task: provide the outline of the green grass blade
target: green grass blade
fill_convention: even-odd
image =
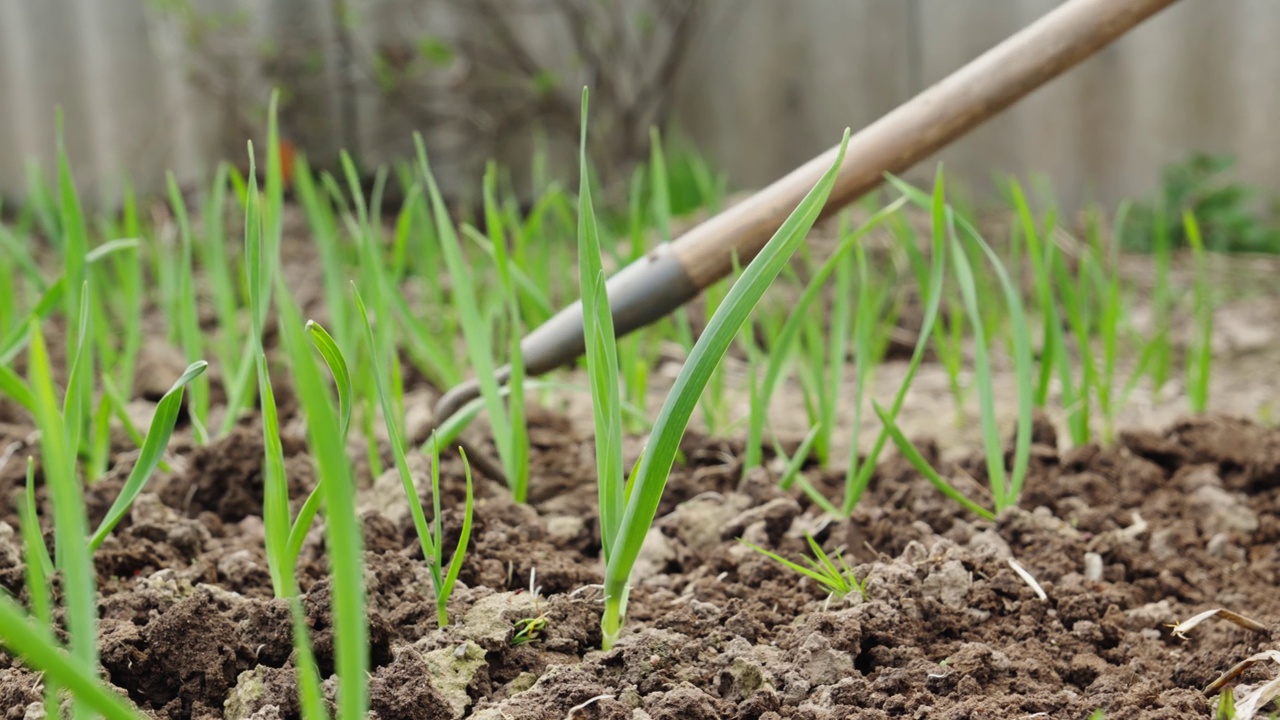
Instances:
[[[87,520],[82,490],[72,450],[56,400],[52,368],[41,329],[33,323],[29,356],[29,381],[35,402],[35,417],[40,434],[44,476],[53,507],[56,563],[61,574],[71,655],[81,668],[97,668],[97,620],[96,575],[85,540]],[[77,711],[76,716],[84,716],[83,712]]]
[[[65,291],[65,277],[60,277],[46,289],[27,316],[26,321],[19,324],[11,329],[0,344],[0,365],[7,365],[27,346],[30,336],[30,329],[33,322],[43,322],[64,299]]]
[[[835,162],[813,189],[809,192],[732,287],[682,368],[659,414],[651,439],[640,461],[641,466],[626,505],[613,555],[606,568],[605,585],[604,645],[609,648],[615,640],[621,624],[630,575],[644,538],[651,525],[687,424],[712,373],[757,302],[782,269],[817,219],[833,186],[847,147],[849,132],[846,128]]]
[[[810,315],[809,308],[820,295],[824,285],[844,256],[872,230],[896,214],[906,202],[906,198],[900,198],[869,217],[863,225],[853,232],[844,236],[828,258],[812,277],[809,283],[793,306],[787,321],[769,349],[769,360],[762,385],[762,401],[768,403],[783,375],[799,336],[805,327],[806,317]]]
[[[179,335],[182,347],[188,358],[196,358],[204,355],[204,341],[198,318],[196,289],[194,277],[194,254],[192,234],[186,204],[174,176],[171,171],[167,176],[170,204],[175,214],[179,229],[180,251],[178,259],[176,292]],[[189,415],[197,444],[205,444],[209,440],[206,425],[210,401],[207,377],[193,378],[190,388]]]
[[[463,332],[473,371],[478,381],[501,461],[516,502],[525,502],[525,478],[510,476],[514,468],[512,449],[510,420],[499,395],[488,327],[478,307],[473,275],[464,257],[446,208],[428,162],[425,147],[419,134],[415,134],[419,169],[427,184],[435,220],[437,233],[449,276],[453,283],[453,298],[456,310],[461,318]]]
[[[155,409],[150,426],[141,448],[139,456],[123,487],[89,542],[90,551],[95,551],[123,517],[158,465],[166,449],[182,405],[184,390],[189,384],[204,373],[208,364],[203,360],[191,364],[162,397]]]
[[[35,401],[30,388],[22,378],[7,365],[0,365],[0,393],[8,397],[30,412],[34,413],[35,407]]]
[[[925,307],[920,331],[906,372],[887,415],[892,419],[896,419],[923,359],[937,324],[943,296],[946,261],[947,215],[945,208],[945,184],[941,165],[937,170],[932,197],[893,176],[889,177],[889,182],[913,203],[930,210],[932,222],[932,260],[927,266],[922,257],[915,257],[916,272],[921,284],[921,294]],[[846,487],[845,505],[851,512],[866,491],[879,458],[891,436],[888,426],[883,426],[869,454],[852,483]],[[914,246],[914,236],[908,236],[909,252],[920,255]]]
[[[287,597],[294,593],[294,558],[288,554],[288,540],[291,529],[288,492],[278,414],[267,358],[263,348],[262,335],[272,285],[269,281],[269,258],[264,257],[263,238],[263,216],[252,147],[250,142],[248,184],[244,197],[245,268],[252,326],[228,404],[228,415],[223,431],[230,428],[241,407],[248,402],[249,386],[256,382],[260,408],[264,448],[263,483],[263,516],[266,551],[276,597]]]
[[[85,419],[91,413],[93,349],[88,337],[92,316],[89,310],[89,302],[88,281],[86,280],[80,294],[80,309],[76,316],[79,320],[78,330],[75,335],[74,354],[70,360],[69,378],[63,405],[63,416],[68,439],[68,448],[75,455],[79,455]]]
[[[0,593],[0,638],[8,649],[32,669],[45,674],[58,686],[69,690],[76,700],[78,710],[98,713],[109,720],[144,720],[146,716],[132,708],[126,699],[101,685],[91,666],[75,654],[67,654],[51,639],[47,630],[33,623],[17,603],[4,593]]]
[[[829,587],[829,580],[824,574],[811,569],[789,560],[779,555],[739,538],[739,542],[757,552],[777,562],[794,571],[812,579],[819,583],[825,587]]]
[[[38,621],[47,624],[52,617],[51,597],[49,593],[49,578],[53,576],[55,569],[40,528],[35,495],[35,467],[34,458],[28,456],[25,492],[20,508],[21,531],[27,563],[27,583],[33,612]]]
[[[447,623],[446,605],[461,569],[471,535],[474,508],[473,501],[473,488],[471,467],[463,449],[459,448],[463,463],[466,482],[464,516],[457,544],[442,585],[438,592],[438,618],[441,628]],[[437,534],[437,547],[443,544],[443,538]],[[432,467],[438,467],[438,463],[434,463]],[[437,522],[439,522],[439,514],[437,514]]]
[[[1017,504],[1029,465],[1033,415],[1033,400],[1032,355],[1030,337],[1024,308],[1017,290],[1014,284],[996,253],[968,221],[960,220],[962,230],[983,252],[996,272],[1006,305],[1011,317],[1012,349],[1018,407],[1012,468],[1009,477],[1005,495],[997,498],[998,510]]]
[[[219,347],[219,356],[225,372],[231,371],[239,354],[240,344],[239,316],[240,296],[234,277],[224,218],[229,165],[225,162],[219,162],[215,171],[215,176],[204,204],[203,222],[205,229],[205,241],[196,246],[200,253],[200,263],[209,280],[215,313],[218,319]]]
[[[873,407],[901,453],[923,476],[941,492],[975,514],[986,519],[995,519],[995,514],[966,497],[940,476],[934,468],[928,463],[911,442],[901,431],[892,417],[878,403],[873,401]]]
[[[591,195],[586,146],[588,107],[588,92],[585,87],[582,94],[579,157],[580,175],[578,229],[579,279],[582,290],[584,335],[587,342],[586,362],[591,391],[595,437],[598,494],[603,558],[607,564],[617,537],[624,501],[624,473],[622,461],[622,432],[616,339],[599,241],[599,232]]]
[[[523,486],[529,476],[529,439],[526,417],[524,388],[525,370],[521,346],[522,325],[514,278],[519,271],[510,260],[506,245],[503,222],[496,199],[496,164],[490,163],[483,182],[483,203],[487,226],[502,290],[501,298],[508,324],[508,363],[512,371],[506,384],[510,391],[507,404],[509,415],[512,474],[522,484],[518,494],[523,495],[527,492]]]
[[[320,324],[310,319],[306,324],[305,328],[313,345],[323,357],[334,379],[338,395],[340,422],[340,434],[344,441],[348,435],[354,398],[350,373],[344,357],[335,340]]]
[[[19,507],[21,530],[26,566],[26,583],[29,601],[35,621],[42,628],[50,627],[53,616],[52,596],[50,590],[50,579],[55,571],[52,560],[48,552],[39,523],[35,494],[35,460],[28,455],[24,498]],[[55,680],[45,677],[44,704],[47,717],[59,717],[58,700],[60,691]]]
[[[365,616],[365,588],[363,566],[363,542],[356,512],[355,491],[351,468],[340,433],[340,420],[310,353],[302,320],[292,299],[282,289],[280,297],[280,323],[298,396],[307,420],[307,433],[311,452],[317,463],[317,478],[325,494],[326,521],[325,529],[333,591],[333,618],[335,634],[335,662],[338,675],[338,716],[344,720],[357,720],[364,717],[368,703],[367,671],[369,665],[367,620]]]
[[[362,297],[358,289],[354,289],[356,306],[365,328],[365,338],[369,347],[372,372],[374,377],[395,464],[408,501],[415,529],[419,538],[424,557],[431,566],[432,577],[438,594],[441,590],[441,570],[435,562],[438,550],[429,527],[407,462],[405,442],[398,417],[386,388],[383,368],[377,348],[374,330]]]
[[[1209,399],[1209,388],[1212,360],[1212,341],[1215,312],[1212,295],[1212,288],[1208,275],[1207,259],[1199,225],[1192,211],[1188,209],[1183,212],[1184,227],[1193,256],[1195,267],[1193,286],[1194,332],[1187,354],[1187,384],[1190,409],[1197,414],[1207,411]]]
[[[782,474],[779,479],[779,487],[784,490],[789,489],[794,481],[799,476],[799,472],[807,458],[820,431],[819,427],[815,425],[808,432],[793,455],[789,458]]]
[[[63,301],[68,328],[75,328],[81,325],[80,314],[86,292],[88,240],[85,221],[62,135],[62,115],[60,109],[57,114],[56,151],[59,198],[58,207],[58,217],[61,233],[56,237],[61,241],[67,292]],[[67,362],[72,363],[76,355],[75,336],[67,335]],[[68,367],[68,378],[72,375]]]
[[[955,233],[953,222],[948,222],[948,229],[953,250],[952,256],[955,274],[973,333],[974,357],[974,377],[978,396],[981,428],[986,457],[989,480],[998,505],[1002,505],[1007,494],[1007,474],[1004,464],[1001,439],[995,413],[993,376],[989,356],[989,336],[980,310],[975,280],[968,256]]]

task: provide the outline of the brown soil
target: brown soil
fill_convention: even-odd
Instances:
[[[690,434],[685,447],[689,462],[672,475],[660,520],[640,561],[625,639],[610,652],[599,652],[600,574],[589,439],[563,419],[544,412],[534,419],[534,502],[515,506],[501,486],[481,478],[474,541],[449,610],[454,623],[438,630],[428,578],[392,476],[375,481],[362,493],[369,573],[373,708],[380,718],[559,718],[572,717],[655,718],[1022,717],[1083,717],[1098,708],[1124,718],[1209,717],[1210,699],[1201,691],[1219,672],[1274,640],[1228,624],[1201,625],[1186,640],[1172,637],[1169,625],[1219,605],[1268,622],[1280,614],[1275,588],[1280,571],[1280,433],[1228,415],[1181,420],[1159,432],[1126,432],[1118,446],[1059,452],[1051,430],[1042,427],[1023,507],[991,523],[961,513],[896,458],[882,465],[868,499],[849,521],[821,523],[804,500],[779,492],[765,470],[740,480],[734,444]],[[186,470],[162,477],[98,554],[103,667],[112,682],[157,718],[297,717],[287,607],[271,597],[260,522],[260,442],[253,427],[186,454]],[[836,598],[735,542],[740,536],[797,558],[804,550],[801,531],[811,530],[828,550],[845,548],[868,594]],[[304,552],[305,605],[323,672],[333,672],[328,593],[318,533]],[[0,695],[7,718],[22,718],[24,706],[39,701],[35,674],[0,658]],[[13,593],[23,593],[19,547],[9,525],[0,525],[0,581]],[[515,620],[544,617],[546,630],[531,644],[512,646]],[[453,459],[443,465],[447,508],[459,506],[460,465]],[[105,510],[111,479],[91,491],[94,519]],[[1044,587],[1044,600],[1014,572],[1014,558]],[[812,469],[810,480],[833,491],[840,478]],[[459,512],[449,509],[445,525],[456,538]]]

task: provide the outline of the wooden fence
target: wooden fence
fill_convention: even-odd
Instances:
[[[188,182],[205,177],[218,158],[241,156],[266,95],[236,93],[238,89],[261,90],[261,64],[224,59],[221,80],[195,78],[191,63],[199,43],[217,35],[215,27],[199,38],[175,29],[169,18],[178,10],[217,12],[241,23],[216,42],[240,44],[246,53],[273,51],[276,62],[312,68],[301,91],[313,100],[290,120],[308,136],[342,143],[369,163],[404,154],[419,128],[442,147],[450,144],[445,131],[392,116],[381,99],[351,95],[377,78],[353,78],[334,71],[333,57],[352,52],[349,42],[384,45],[389,37],[412,43],[423,27],[475,33],[444,1],[363,0],[346,4],[361,22],[343,26],[326,0],[0,0],[0,196],[22,197],[30,162],[51,173],[57,108],[62,112],[66,145],[90,201],[115,197],[125,176],[141,191],[159,190],[169,169]],[[1091,198],[1109,202],[1155,191],[1162,168],[1195,150],[1236,155],[1238,179],[1280,190],[1280,8],[1274,0],[1183,0],[1114,45],[938,155],[952,174],[981,189],[995,173],[1044,174],[1068,208]],[[846,125],[858,129],[1049,10],[1055,0],[699,0],[702,4],[681,72],[669,88],[674,125],[740,188],[764,184],[835,143]],[[517,26],[531,44],[555,53],[564,31],[527,22]],[[445,165],[445,184],[474,184],[474,164]],[[530,154],[528,141],[498,149],[499,159],[518,165]],[[445,68],[428,85],[446,97],[452,82]],[[277,51],[286,38],[309,51],[288,57]]]

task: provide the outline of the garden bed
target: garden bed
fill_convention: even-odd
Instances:
[[[1210,701],[1202,689],[1223,670],[1267,645],[1273,638],[1224,623],[1203,625],[1181,640],[1169,628],[1200,611],[1220,606],[1264,620],[1280,615],[1275,544],[1280,537],[1280,432],[1228,416],[1189,417],[1153,431],[1122,432],[1118,446],[1061,451],[1051,423],[1039,422],[1023,507],[988,523],[959,510],[895,457],[880,466],[870,492],[849,520],[822,523],[801,494],[780,492],[766,468],[740,479],[740,443],[691,433],[637,570],[627,632],[614,650],[599,652],[600,572],[591,438],[566,416],[545,410],[532,419],[531,499],[527,506],[514,505],[504,485],[479,478],[472,544],[448,610],[455,623],[437,630],[431,587],[394,472],[359,493],[368,567],[372,664],[371,705],[380,718],[634,718],[755,718],[1087,716],[1096,709],[1124,718],[1209,717]],[[208,447],[174,446],[183,470],[161,477],[97,554],[103,663],[110,681],[158,718],[298,717],[288,609],[272,596],[260,519],[263,451],[259,428],[251,421]],[[867,593],[833,601],[820,587],[736,542],[739,536],[795,559],[808,551],[799,533],[808,530],[829,550],[843,547]],[[304,602],[323,674],[334,671],[322,536],[315,530],[303,553]],[[38,677],[5,659],[0,681],[4,718],[23,718],[24,706],[40,703]],[[23,592],[15,516],[7,510],[0,545],[0,577],[9,591]],[[285,438],[295,509],[309,489],[304,442]],[[118,472],[90,489],[91,524],[97,524],[124,478]],[[461,463],[453,459],[443,466],[445,508],[461,507]],[[520,621],[545,619],[526,644],[513,644]],[[5,497],[12,497],[22,478],[11,461],[4,469]],[[810,469],[812,483],[835,492],[839,478]],[[7,424],[4,443],[21,442],[31,429]],[[1043,600],[1009,562],[1018,562],[1044,588]],[[456,537],[461,511],[446,509],[446,535]],[[959,465],[978,474],[977,455]]]
[[[22,300],[48,291],[40,262],[95,280],[82,305],[67,301],[62,312],[98,323],[75,348],[102,363],[88,380],[67,362],[66,319],[43,300],[1,335],[14,362],[0,380],[0,585],[35,614],[52,607],[53,633],[40,624],[27,640],[3,627],[5,643],[27,642],[27,658],[0,652],[0,720],[43,718],[48,678],[93,678],[82,638],[96,639],[99,677],[156,720],[211,718],[305,720],[308,645],[327,701],[356,718],[359,701],[343,709],[340,689],[364,689],[376,720],[660,718],[1212,718],[1221,695],[1209,684],[1238,662],[1272,647],[1280,556],[1280,429],[1274,427],[1280,331],[1272,271],[1168,253],[1122,268],[1094,224],[1082,243],[1023,213],[1021,239],[1005,221],[1017,283],[955,263],[960,295],[944,283],[944,256],[982,258],[989,245],[936,201],[930,214],[898,201],[893,229],[878,227],[807,309],[793,310],[833,247],[853,247],[858,225],[822,225],[711,378],[675,462],[634,567],[624,624],[613,647],[602,633],[604,566],[590,377],[573,368],[506,409],[496,400],[432,461],[426,450],[443,381],[507,355],[522,327],[577,295],[572,251],[576,203],[554,189],[544,214],[503,206],[512,244],[510,265],[474,227],[465,252],[441,240],[449,222],[416,198],[389,227],[326,195],[299,172],[300,205],[281,208],[277,185],[233,208],[225,174],[215,184],[205,246],[195,246],[185,214],[155,211],[154,228],[115,228],[114,236],[155,235],[131,247],[96,245],[100,267],[70,262],[66,244],[25,260]],[[658,323],[618,349],[628,414],[621,463],[630,469],[645,449],[646,431],[707,320],[704,296],[679,325]],[[116,525],[93,534],[92,566],[73,583],[80,522],[54,496],[82,486],[89,529],[99,527],[141,463],[139,429],[154,421],[175,378],[208,355],[209,373],[189,386],[162,466]],[[802,563],[815,546],[850,568],[840,594],[747,545]],[[406,473],[444,546],[434,573],[424,554],[429,528],[407,501],[392,428],[407,438]],[[62,388],[76,462],[53,468],[36,427],[65,429],[52,397]],[[527,502],[506,481],[523,426],[528,440]],[[56,641],[77,659],[48,677],[29,668]],[[22,516],[32,506],[51,559],[22,543]],[[1240,697],[1278,672],[1260,663],[1230,680]],[[244,219],[281,218],[282,239],[250,223],[242,244],[225,231]],[[903,434],[868,461],[880,431],[873,401]],[[843,465],[853,445],[871,480],[859,497]],[[257,311],[267,287],[241,278],[276,279],[278,314]],[[468,532],[452,595],[439,576]],[[1178,625],[1218,607],[1249,619],[1237,621]],[[767,394],[756,381],[775,356],[787,359]],[[618,236],[608,240],[611,266],[637,250]],[[1002,441],[1011,484],[986,477],[999,460]],[[309,318],[333,328],[353,365],[333,362],[345,352]],[[937,336],[920,330],[946,298]],[[293,596],[290,526],[300,528]],[[354,581],[363,569],[366,606],[352,600]],[[474,516],[467,519],[467,476],[474,479]],[[1015,442],[1020,411],[1030,444]]]

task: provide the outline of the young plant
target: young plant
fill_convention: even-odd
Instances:
[[[905,456],[911,457],[901,440],[905,440],[897,430],[896,420],[933,336],[942,304],[948,243],[947,222],[949,217],[945,206],[943,177],[940,167],[935,178],[934,192],[928,201],[932,224],[932,250],[929,265],[925,263],[923,255],[915,245],[914,235],[905,236],[908,241],[907,252],[916,268],[924,311],[916,343],[904,377],[888,412],[873,400],[872,405],[883,426],[868,455],[850,480],[846,476],[845,512],[851,512],[865,493],[886,444],[891,438]],[[904,193],[903,202],[910,198]],[[811,498],[818,493],[810,493]]]
[[[840,263],[847,262],[848,256],[864,237],[881,224],[893,217],[905,203],[906,199],[900,199],[873,214],[856,230],[843,234],[840,243],[813,275],[801,295],[790,309],[788,318],[777,333],[770,345],[768,359],[758,391],[756,405],[760,408],[767,409],[778,386],[797,349],[801,335],[812,321],[810,316],[820,318],[823,314],[810,312],[809,308],[818,300],[824,287]],[[767,413],[762,410],[754,414],[748,433],[748,447],[758,447],[763,439],[763,425]],[[847,492],[844,503],[857,502]],[[821,419],[813,423],[812,427],[820,427]]]
[[[279,216],[280,195],[268,191],[265,203],[258,190],[252,142],[248,144],[249,166],[248,181],[244,195],[245,265],[252,329],[248,337],[241,371],[249,381],[236,383],[240,398],[246,401],[255,379],[260,406],[264,447],[263,482],[263,519],[266,551],[275,597],[286,599],[289,604],[293,629],[293,641],[297,658],[300,703],[305,720],[317,720],[326,717],[319,673],[310,641],[309,625],[300,600],[295,571],[297,553],[292,548],[291,535],[302,523],[291,527],[288,490],[278,412],[262,338],[266,314],[270,306],[278,253],[279,226],[268,219]],[[274,110],[276,97],[274,92],[269,112],[268,146],[270,157],[277,141]],[[267,173],[269,186],[281,171],[279,164],[268,161]],[[319,500],[319,494],[309,515],[305,506],[299,518],[314,516]]]
[[[981,424],[987,459],[987,472],[996,512],[1016,504],[1027,472],[1031,437],[1033,380],[1029,332],[1021,299],[998,257],[971,224],[955,216],[945,204],[941,166],[932,197],[895,178],[890,181],[917,205],[932,208],[936,248],[943,232],[951,251],[956,278],[974,334],[975,383],[979,399]],[[1006,469],[999,429],[994,411],[994,386],[989,357],[990,345],[979,303],[973,271],[961,240],[962,235],[987,257],[998,278],[1011,319],[1013,338],[1012,347],[1018,408],[1012,469]],[[893,418],[876,405],[876,410],[906,457],[932,482],[940,487],[947,484],[932,471],[897,428]],[[959,492],[949,493],[953,497],[960,498]]]
[[[514,428],[512,411],[504,407],[494,364],[489,326],[478,304],[479,297],[472,272],[469,268],[428,162],[425,148],[420,134],[414,133],[420,173],[427,183],[438,236],[448,272],[453,284],[452,292],[454,307],[461,319],[468,355],[480,386],[493,436],[508,484],[516,503],[526,502],[528,474],[527,460],[522,462],[517,435],[524,430]],[[521,409],[515,411],[515,420],[521,417]]]
[[[740,543],[796,572],[817,582],[833,596],[840,598],[854,592],[858,593],[863,599],[867,599],[866,579],[859,581],[842,554],[837,554],[838,566],[810,534],[804,534],[813,554],[813,558],[804,558],[807,567],[739,538]]]
[[[617,641],[624,619],[632,569],[654,518],[686,427],[713,372],[756,304],[817,220],[834,184],[848,144],[849,132],[847,128],[832,166],[792,213],[730,289],[690,353],[662,407],[647,445],[632,473],[632,479],[621,487],[621,474],[601,476],[598,482],[615,484],[610,496],[624,498],[625,506],[610,544],[610,553],[605,570],[605,608],[602,620],[602,646],[607,649]],[[596,334],[596,342],[607,342],[613,339]]]
[[[1193,291],[1194,333],[1188,349],[1186,362],[1187,390],[1191,412],[1202,413],[1208,408],[1210,374],[1212,359],[1212,341],[1215,311],[1204,246],[1198,222],[1190,210],[1185,210],[1183,217],[1184,226],[1195,264],[1195,274]]]
[[[185,388],[205,372],[208,363],[202,360],[191,364],[162,397],[155,409],[149,429],[141,446],[138,458],[126,481],[89,542],[90,552],[95,551],[124,516],[159,464],[173,432],[182,404]]]
[[[598,228],[592,201],[586,150],[589,93],[585,87],[582,96],[579,159],[580,176],[578,226],[579,277],[582,297],[585,356],[591,391],[595,437],[598,497],[603,560],[607,568],[614,555],[627,494],[622,459],[622,425],[616,338],[599,242]]]
[[[407,463],[406,446],[398,415],[387,390],[375,334],[362,297],[356,288],[355,302],[363,324],[384,421],[388,435],[395,464],[403,485],[424,557],[428,564],[436,596],[438,625],[442,628],[448,624],[447,604],[467,550],[472,526],[473,508],[473,494],[471,470],[464,451],[460,448],[466,480],[466,493],[463,523],[456,548],[446,571],[443,556],[444,540],[441,509],[439,435],[432,433],[432,492],[434,516],[434,531],[429,527]]]
[[[75,433],[65,420],[64,412],[58,408],[52,366],[39,324],[32,323],[28,361],[30,390],[40,441],[43,474],[53,508],[55,548],[55,566],[60,575],[70,655],[66,658],[96,680],[98,662],[96,576],[89,549],[84,540],[87,535],[87,520],[82,489],[73,452]],[[74,717],[87,717],[85,700],[77,698],[74,708]],[[68,387],[66,405],[73,405],[72,392]],[[12,630],[28,629],[24,622],[19,621]],[[12,623],[0,622],[0,626],[9,627]],[[14,636],[6,634],[7,641],[12,642]]]
[[[333,618],[335,633],[335,658],[338,677],[339,717],[353,720],[364,717],[367,710],[368,687],[365,676],[369,665],[362,536],[356,511],[354,478],[341,435],[341,422],[308,349],[303,323],[292,298],[281,288],[280,323],[296,391],[307,420],[308,447],[317,465],[317,481],[323,492],[327,552],[333,591]]]
[[[487,229],[500,281],[501,312],[505,311],[507,332],[507,352],[510,370],[507,385],[509,391],[507,403],[510,427],[510,460],[514,476],[528,478],[530,445],[525,412],[525,373],[521,343],[522,334],[521,317],[517,297],[515,277],[519,271],[510,258],[504,233],[504,225],[496,198],[496,165],[490,162],[483,180],[483,203]]]

